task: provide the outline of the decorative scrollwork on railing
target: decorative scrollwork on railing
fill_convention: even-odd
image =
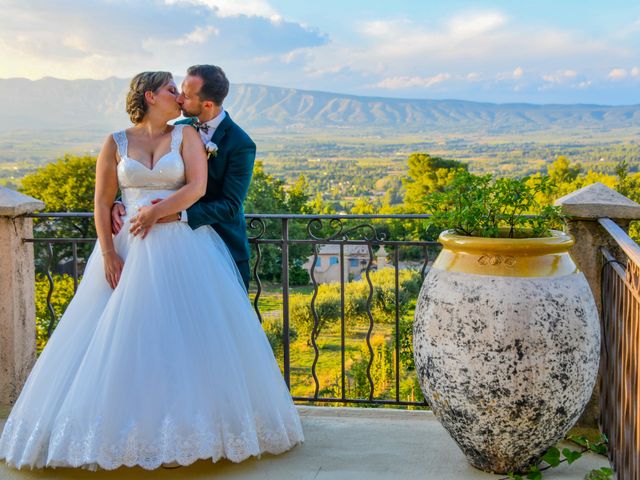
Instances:
[[[386,240],[386,234],[377,232],[374,226],[369,224],[362,224],[350,228],[344,231],[338,236],[334,236],[329,239],[332,240],[340,239],[346,241],[351,240],[350,235],[356,232],[362,231],[363,233],[360,238],[361,239],[370,242],[374,241],[381,242]]]
[[[47,338],[51,338],[50,337],[53,331],[54,326],[57,320],[56,314],[53,307],[51,300],[54,288],[54,282],[52,274],[53,252],[53,247],[51,242],[47,242],[47,261],[46,276],[48,280],[49,284],[49,288],[47,294],[46,304],[50,315],[50,320],[49,324],[47,328]]]
[[[259,308],[259,301],[262,291],[262,283],[259,276],[259,270],[262,258],[261,248],[259,243],[256,243],[256,258],[255,263],[253,267],[253,276],[257,286],[257,290],[255,296],[253,304],[256,313],[260,322],[260,323],[264,322]]]
[[[259,239],[263,237],[266,231],[266,224],[262,218],[251,218],[246,227],[252,232],[256,231],[255,235],[250,236],[248,237],[249,241],[254,241]]]
[[[316,307],[316,301],[319,290],[319,285],[315,277],[315,273],[318,257],[318,249],[316,244],[313,249],[314,252],[310,271],[310,277],[314,288],[310,304],[310,306],[313,318],[313,326],[311,334],[311,341],[314,351],[314,359],[312,364],[311,371],[315,386],[313,398],[318,398],[319,392],[319,378],[318,380],[316,369],[319,358],[319,349],[316,340],[318,335],[319,321],[319,316]]]
[[[322,236],[323,224],[322,219],[318,218],[310,219],[307,225],[307,233],[310,238],[316,240],[326,240],[335,236],[339,236],[344,229],[344,225],[342,219],[336,218],[331,219],[328,223],[330,229],[337,230],[328,236]]]
[[[310,238],[315,240],[330,241],[337,240],[348,241],[353,239],[353,234],[359,232],[364,232],[359,236],[358,240],[363,240],[369,242],[373,241],[380,242],[386,240],[386,235],[377,231],[373,225],[369,224],[362,224],[351,227],[345,229],[345,227],[343,219],[336,218],[329,220],[329,227],[334,231],[325,236],[321,235],[323,226],[322,219],[317,218],[309,221],[307,225],[307,232]]]
[[[366,375],[370,389],[369,398],[370,402],[374,397],[374,391],[375,387],[371,372],[372,367],[374,360],[374,351],[371,342],[371,337],[374,326],[374,318],[371,309],[373,298],[374,288],[370,276],[371,269],[373,265],[373,253],[371,244],[367,244],[368,249],[369,259],[365,272],[365,276],[369,289],[369,293],[366,302],[366,311],[369,322],[369,327],[366,336],[366,343],[370,356],[368,364],[367,362]]]

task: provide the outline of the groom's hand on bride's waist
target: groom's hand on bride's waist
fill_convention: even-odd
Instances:
[[[126,214],[126,210],[123,204],[119,201],[114,203],[111,210],[112,228],[112,232],[114,235],[118,234],[121,229],[123,225],[122,217]]]
[[[161,218],[156,222],[159,223],[167,223],[171,222],[178,221],[182,218],[181,217],[180,213],[174,213]],[[152,206],[158,203],[162,200],[162,199],[155,199],[151,201]]]
[[[126,215],[126,210],[123,204],[119,200],[113,204],[111,211],[112,227],[112,232],[114,235],[118,234],[122,227],[124,223],[122,217]],[[177,221],[181,220],[181,213],[176,213],[160,218],[157,223],[165,223]],[[155,199],[150,202],[155,205],[163,199]]]

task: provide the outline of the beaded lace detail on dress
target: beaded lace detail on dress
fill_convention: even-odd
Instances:
[[[50,466],[73,466],[95,471],[98,467],[111,471],[123,465],[130,467],[138,465],[147,470],[159,468],[162,463],[174,461],[182,465],[188,465],[200,459],[211,459],[215,462],[224,457],[236,463],[263,453],[279,454],[304,441],[298,417],[287,417],[279,429],[268,429],[263,419],[245,416],[240,432],[236,426],[223,421],[219,429],[212,429],[213,422],[200,412],[195,416],[197,428],[188,432],[179,428],[171,417],[164,418],[153,435],[155,441],[148,443],[149,432],[142,433],[139,426],[133,420],[120,431],[119,440],[109,444],[99,443],[104,424],[99,417],[91,426],[75,424],[72,419],[66,418],[58,424],[52,433],[48,445],[41,443],[41,454],[35,467]],[[26,451],[39,441],[42,425],[28,425],[23,419],[15,425],[11,419],[5,427],[6,442],[16,451]],[[54,458],[64,457],[66,461],[60,464]],[[47,451],[50,458],[46,460]]]

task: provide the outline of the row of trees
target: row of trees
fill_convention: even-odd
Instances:
[[[413,153],[407,158],[408,170],[404,177],[378,179],[387,192],[383,197],[359,198],[349,208],[350,213],[364,214],[381,213],[428,213],[427,198],[431,193],[443,190],[451,181],[457,169],[469,170],[468,164],[423,153]],[[95,157],[66,155],[61,158],[24,177],[21,181],[20,191],[45,201],[48,210],[53,212],[66,211],[73,212],[93,210],[93,193],[95,178]],[[293,185],[286,185],[284,181],[266,172],[262,162],[256,161],[253,178],[245,205],[245,211],[249,213],[336,213],[337,206],[323,202],[321,192],[312,190],[306,178],[301,175]],[[585,170],[580,163],[571,163],[566,156],[559,156],[545,171],[530,175],[531,179],[546,177],[555,188],[547,196],[544,204],[551,204],[556,198],[595,182],[601,182],[635,201],[640,200],[640,173],[631,171],[627,160],[620,161],[611,174],[591,169]],[[89,225],[76,228],[78,234],[87,235],[94,232]]]
[[[359,199],[351,209],[351,213],[366,214],[403,214],[430,213],[429,199],[432,194],[443,191],[451,184],[457,170],[469,170],[467,163],[434,156],[424,153],[414,153],[408,157],[408,175],[402,179],[402,185],[400,189],[396,187],[381,199],[377,198]],[[579,163],[571,163],[566,156],[560,156],[544,171],[538,172],[527,177],[529,183],[536,184],[543,182],[551,187],[539,193],[537,200],[542,207],[552,205],[556,199],[593,183],[600,182],[633,200],[640,203],[640,172],[632,172],[626,159],[618,163],[612,174],[590,169],[586,169]],[[386,231],[387,235],[395,239],[413,239],[434,240],[439,232],[430,231],[424,222],[411,222],[393,221],[378,226]],[[636,241],[640,241],[640,230],[637,221],[630,229],[631,235]],[[402,198],[402,202],[398,204],[390,202],[391,193]],[[535,214],[539,212],[532,211],[526,213]]]
[[[381,179],[388,191],[383,197],[357,199],[350,209],[351,214],[375,214],[429,213],[428,199],[431,194],[444,190],[451,182],[457,170],[468,170],[468,165],[462,162],[429,155],[425,153],[413,153],[408,158],[408,170],[405,176],[394,181],[387,178]],[[90,156],[75,156],[67,155],[22,178],[20,189],[23,193],[44,200],[47,211],[56,212],[92,211],[95,176],[95,158]],[[292,185],[286,185],[284,181],[266,172],[263,163],[258,161],[255,165],[253,178],[245,205],[245,211],[251,213],[310,214],[336,213],[336,207],[323,202],[320,192],[312,192],[309,184],[303,175]],[[545,171],[528,176],[530,182],[538,183],[542,180],[552,186],[537,199],[542,206],[551,205],[556,198],[595,182],[601,182],[635,201],[640,201],[640,173],[632,173],[627,162],[622,160],[611,174],[584,168],[578,163],[571,163],[566,156],[560,156]],[[438,233],[427,228],[426,222],[413,220],[371,221],[378,231],[389,239],[400,240],[434,240]],[[95,228],[92,219],[36,222],[36,231],[40,236],[75,237],[95,237]],[[262,280],[279,282],[282,270],[280,246],[262,244],[259,273]],[[297,244],[290,247],[289,279],[293,285],[309,283],[308,274],[301,266],[313,252],[309,246]],[[53,250],[53,258],[48,258],[47,252],[41,249],[36,257],[39,271],[44,271],[46,265],[54,265],[71,257],[71,245],[59,244]],[[264,220],[264,238],[280,239],[282,234],[282,222],[278,220]],[[289,238],[307,238],[307,223],[291,221],[289,225]],[[85,258],[89,256],[92,244],[78,244],[78,255]],[[636,224],[631,227],[632,238],[640,239],[640,228]],[[255,224],[258,228],[250,229],[250,235],[260,231],[262,226]],[[416,258],[422,253],[417,250],[413,253]],[[327,235],[332,230],[325,228]]]

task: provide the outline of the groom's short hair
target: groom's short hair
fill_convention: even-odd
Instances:
[[[229,91],[229,82],[224,72],[220,67],[213,65],[195,65],[188,68],[187,74],[191,76],[197,76],[202,78],[203,82],[202,86],[198,94],[199,98],[204,101],[208,100],[213,101],[216,105],[221,106]]]

